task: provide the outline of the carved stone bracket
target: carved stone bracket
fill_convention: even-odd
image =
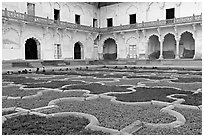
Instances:
[[[123,40],[125,40],[125,33],[124,32],[120,32],[120,36],[121,35]]]
[[[161,34],[161,28],[159,27],[157,27],[157,31],[160,36]]]
[[[144,28],[142,31],[144,37],[146,37],[146,30]]]
[[[48,32],[48,28],[49,27],[45,26],[43,28],[43,36],[45,36]]]
[[[115,32],[113,32],[113,37],[114,35],[115,40],[117,40],[117,33]]]

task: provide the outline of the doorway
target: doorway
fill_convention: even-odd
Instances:
[[[39,52],[40,54],[39,50],[40,52],[39,47],[40,49],[39,45],[40,45],[38,41],[33,38],[30,38],[26,40],[25,47],[25,59],[28,60],[33,60],[41,58],[40,57],[40,55]]]
[[[82,53],[81,50],[82,52],[81,46],[78,41],[76,44],[75,42],[74,49],[74,59],[82,59],[82,55],[80,54]]]

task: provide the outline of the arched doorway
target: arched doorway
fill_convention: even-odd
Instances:
[[[149,38],[148,45],[148,55],[149,59],[158,59],[160,55],[160,46],[159,37],[155,35],[153,35]]]
[[[179,53],[181,58],[193,58],[195,53],[195,41],[193,37],[192,33],[188,32],[184,32],[181,36],[181,38],[179,44],[180,48],[179,49]]]
[[[82,59],[83,55],[81,54],[83,53],[82,50],[83,52],[82,45],[80,42],[78,42],[74,44],[74,59]]]
[[[34,38],[30,38],[26,40],[25,47],[25,59],[27,60],[31,59],[30,60],[40,59],[40,45],[39,41]]]
[[[114,39],[111,38],[107,38],[109,39],[105,40],[103,47],[103,56],[104,60],[116,60],[117,56],[117,45]]]
[[[163,45],[163,58],[166,59],[175,59],[176,49],[176,42],[175,38],[173,34],[167,33],[169,34],[165,35]]]

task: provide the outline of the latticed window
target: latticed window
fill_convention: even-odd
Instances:
[[[27,14],[30,15],[35,16],[35,4],[31,3],[27,3]]]
[[[55,54],[54,55],[55,59],[60,59],[62,57],[61,50],[61,45],[59,44],[55,44]]]
[[[129,58],[137,58],[136,45],[129,45]]]

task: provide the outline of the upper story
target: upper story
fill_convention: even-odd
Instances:
[[[123,2],[125,3],[120,3],[103,7],[100,8],[100,27],[102,28],[106,27],[111,26],[110,20],[112,20],[112,26],[116,26],[132,24],[146,22],[169,19],[178,18],[189,16],[197,15],[201,15],[202,11],[202,3],[200,2]]]
[[[112,31],[117,31],[133,29],[142,28],[146,28],[154,26],[162,26],[174,24],[194,22],[201,22],[202,18],[202,2],[123,2],[97,8],[96,6],[83,2],[20,2],[2,2],[3,13],[3,17],[16,18],[32,22],[44,24],[48,24],[51,26],[60,27],[68,29],[78,29],[82,31],[92,31],[104,33]],[[4,12],[5,8],[9,12]]]

